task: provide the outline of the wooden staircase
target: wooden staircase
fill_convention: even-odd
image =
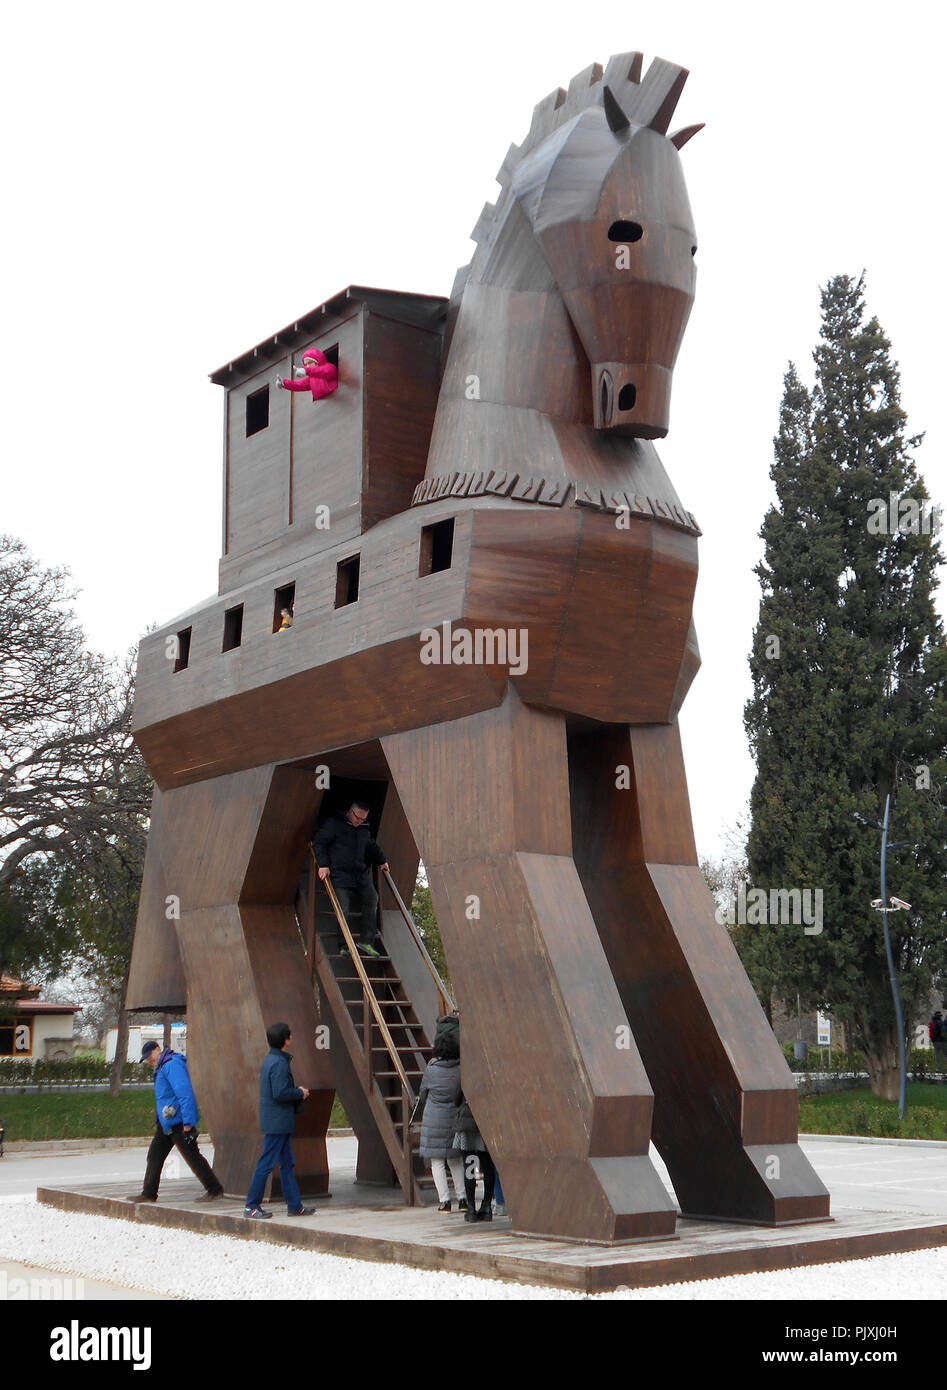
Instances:
[[[410,1126],[423,1072],[431,1053],[431,1042],[388,955],[362,957],[357,950],[352,932],[339,904],[330,877],[320,884],[315,857],[310,848],[306,886],[296,899],[297,919],[314,981],[327,1001],[340,1042],[349,1056],[407,1204],[425,1205],[434,1185],[418,1152],[419,1133]],[[437,985],[441,1013],[454,1009],[454,1002],[431,961],[421,937],[389,873],[385,877],[417,947]]]

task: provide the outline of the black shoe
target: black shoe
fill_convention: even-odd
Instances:
[[[492,1207],[488,1204],[482,1206],[477,1210],[475,1218],[478,1222],[491,1222],[493,1219]]]
[[[309,1216],[315,1213],[315,1208],[303,1206],[296,1210],[289,1210],[288,1208],[287,1214],[292,1217]]]
[[[224,1188],[210,1191],[205,1191],[194,1199],[197,1202],[207,1202],[216,1200],[225,1197]]]
[[[452,1208],[452,1204],[450,1200],[440,1203],[437,1208],[437,1212],[451,1212]]]
[[[458,1204],[458,1212],[467,1212],[467,1203],[466,1198],[460,1198]]]
[[[143,1193],[124,1199],[132,1204],[145,1203],[156,1203],[158,1199],[156,1197],[151,1197]]]

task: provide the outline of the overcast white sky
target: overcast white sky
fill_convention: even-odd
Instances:
[[[928,433],[916,460],[935,501],[946,501],[944,394],[943,7],[911,0],[801,0],[789,7],[736,3],[560,3],[281,4],[277,10],[239,0],[144,5],[48,2],[5,8],[0,96],[4,149],[3,489],[0,528],[20,536],[45,563],[68,565],[80,590],[79,613],[94,646],[121,653],[154,621],[163,622],[215,591],[220,532],[222,390],[207,382],[209,372],[350,283],[446,295],[473,248],[468,238],[510,142],[523,140],[536,102],[592,62],[635,47],[691,69],[674,124],[708,123],[682,153],[699,237],[697,299],[675,375],[669,438],[658,447],[680,495],[704,529],[696,617],[705,662],[681,717],[700,850],[717,853],[722,828],[742,812],[753,776],[741,719],[749,688],[746,658],[758,607],[758,530],[772,490],[768,476],[784,369],[791,358],[808,380],[819,321],[819,287],[833,274],[867,272],[868,304],[892,339],[911,429]]]

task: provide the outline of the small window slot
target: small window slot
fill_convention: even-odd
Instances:
[[[295,593],[295,582],[275,590],[274,595],[273,633],[287,630],[292,627],[293,620]]]
[[[358,601],[359,591],[360,556],[356,556],[338,563],[337,570],[337,578],[335,602],[336,610]]]
[[[222,652],[226,652],[241,646],[242,639],[243,603],[225,612],[224,630]]]
[[[246,436],[248,437],[268,427],[269,393],[268,385],[246,397]]]
[[[177,654],[173,669],[175,673],[188,667],[192,628],[188,627],[176,634]]]
[[[449,569],[452,563],[452,550],[454,530],[454,518],[449,518],[422,528],[418,576],[423,576]]]

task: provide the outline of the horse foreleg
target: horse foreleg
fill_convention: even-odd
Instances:
[[[510,687],[500,708],[383,739],[384,751],[429,877],[433,902],[461,1015],[461,1081],[499,1172],[515,1229],[528,1233],[606,1241],[671,1234],[675,1223],[675,1209],[648,1156],[653,1097],[572,858],[565,721],[562,716],[525,707]]]

